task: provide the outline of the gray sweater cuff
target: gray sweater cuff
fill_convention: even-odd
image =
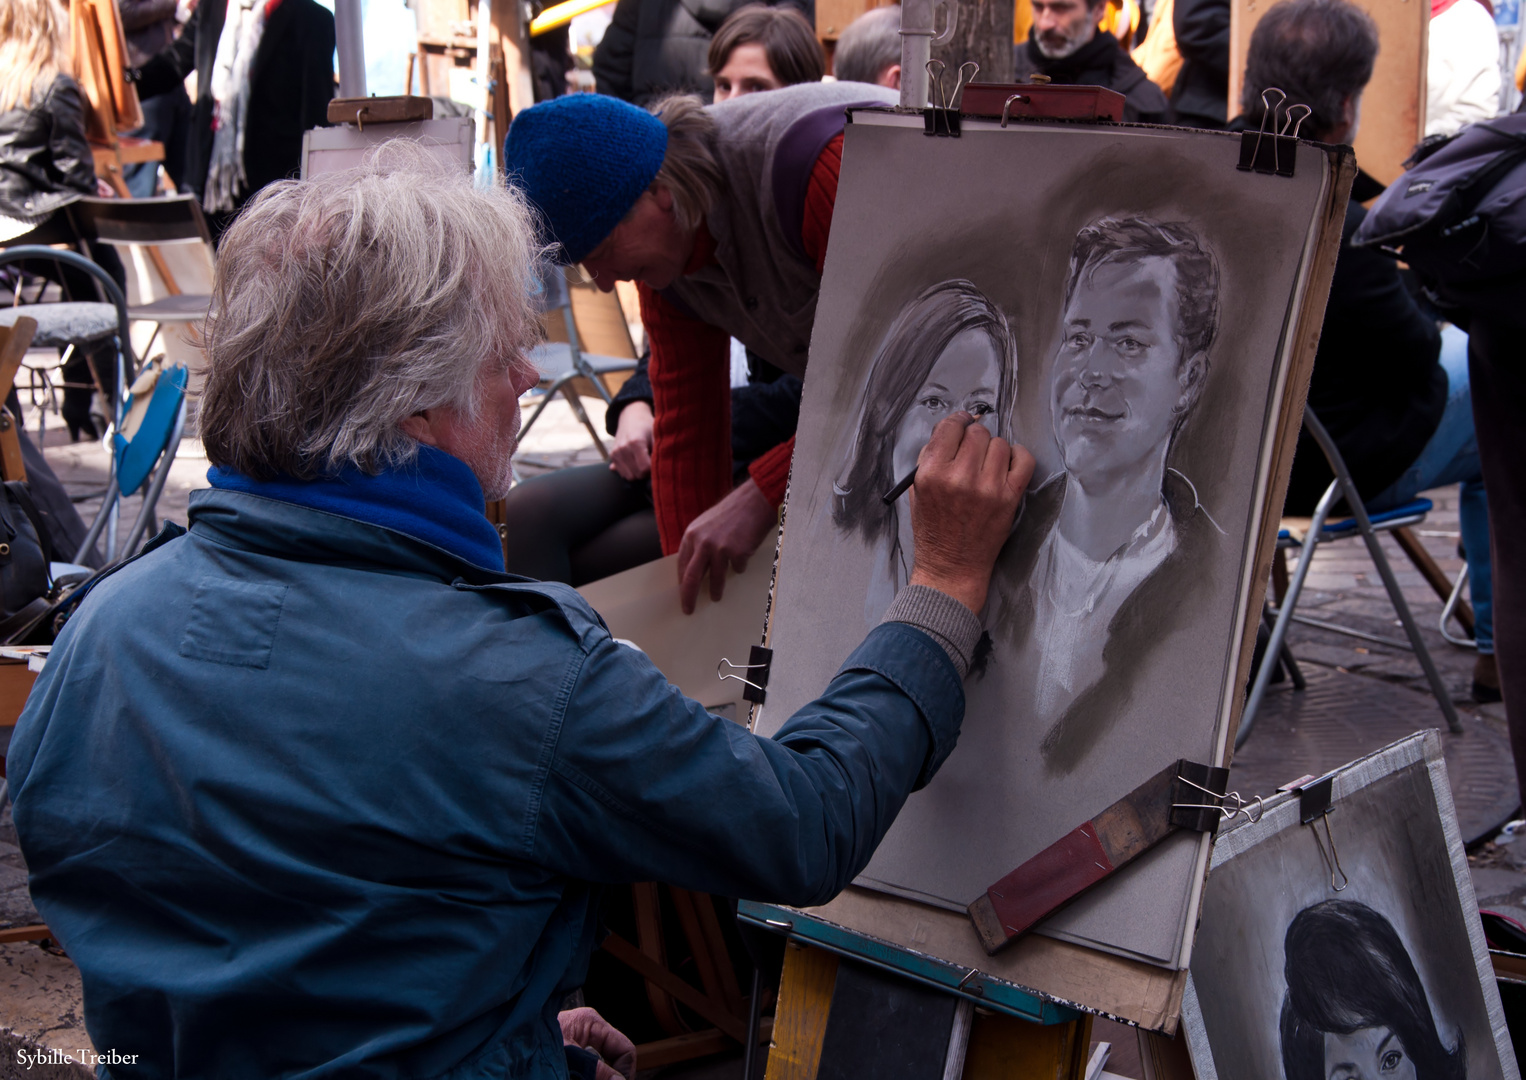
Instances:
[[[983,631],[980,621],[964,604],[945,593],[927,586],[911,585],[900,590],[883,617],[882,622],[903,622],[927,633],[946,651],[962,679],[967,675],[975,649]]]

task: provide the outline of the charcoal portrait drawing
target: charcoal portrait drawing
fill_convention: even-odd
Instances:
[[[1084,225],[1074,240],[1048,397],[1052,430],[1063,468],[1028,495],[1020,527],[994,575],[1005,600],[1002,630],[1033,690],[1030,713],[1045,732],[1042,750],[1052,771],[1071,772],[1102,735],[1114,713],[1096,707],[1087,695],[1100,688],[1114,695],[1150,657],[1151,613],[1161,610],[1161,599],[1193,588],[1205,547],[1223,537],[1188,476],[1167,464],[1173,441],[1202,395],[1218,327],[1219,272],[1215,258],[1189,225],[1141,217],[1106,217]]]
[[[1519,1080],[1442,755],[1440,735],[1426,730],[1339,769],[1332,778],[1330,814],[1305,825],[1298,793],[1270,799],[1260,819],[1223,830],[1215,844],[1183,1006],[1183,1026],[1195,1074],[1201,1080]]]
[[[1298,333],[1305,268],[1330,201],[1328,160],[1316,151],[1296,175],[1271,183],[1237,170],[1237,137],[1139,128],[970,123],[959,139],[929,139],[902,117],[856,113],[845,133],[843,164],[805,382],[770,618],[773,673],[755,730],[768,736],[835,672],[908,581],[915,557],[908,528],[915,487],[886,507],[883,498],[910,469],[936,420],[957,410],[1034,454],[1038,467],[979,614],[985,633],[963,690],[966,710],[958,742],[930,784],[910,797],[857,884],[959,912],[990,885],[1179,758],[1209,763],[1222,753],[1229,688],[1249,619],[1249,581],[1291,349]],[[1159,964],[1179,964],[1209,853],[1197,836],[1174,837],[1043,923],[1038,932]]]
[[[908,582],[913,556],[910,516],[904,496],[888,506],[882,498],[915,464],[936,423],[956,411],[966,411],[993,434],[1008,439],[1015,375],[1015,347],[1006,317],[971,282],[955,279],[931,285],[905,307],[890,326],[870,368],[852,452],[834,489],[833,520],[842,533],[857,537],[874,549],[874,569],[864,607],[867,625],[876,625],[896,594]]]
[[[1461,1030],[1444,1042],[1412,959],[1391,923],[1371,907],[1355,901],[1328,900],[1303,909],[1288,927],[1284,945],[1287,988],[1280,1016],[1281,1055],[1287,1080],[1467,1080],[1467,1049]]]

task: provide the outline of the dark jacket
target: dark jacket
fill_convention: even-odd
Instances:
[[[30,107],[12,109],[0,114],[0,214],[37,223],[57,209],[83,196],[97,193],[93,158],[86,136],[82,96],[79,85],[69,75],[59,74],[41,96],[35,96]]]
[[[1158,567],[1137,586],[1120,607],[1108,627],[1101,674],[1091,687],[1081,693],[1045,734],[1040,748],[1049,774],[1071,774],[1123,713],[1138,675],[1152,667],[1155,649],[1202,609],[1203,590],[1211,578],[1205,571],[1214,544],[1223,540],[1222,532],[1199,503],[1193,485],[1174,470],[1167,471],[1161,488],[1177,532],[1177,545]],[[1062,473],[1027,495],[1016,530],[998,559],[992,580],[1005,613],[999,633],[1005,635],[1004,649],[1034,648],[1031,638],[1036,609],[1031,580],[1042,546],[1057,523],[1069,477]]]
[[[140,66],[174,42],[175,38],[177,0],[117,0],[125,36],[129,65]]]
[[[1221,130],[1226,124],[1230,38],[1230,0],[1176,0],[1173,11],[1173,27],[1176,43],[1183,62],[1171,95],[1174,122],[1186,126]]]
[[[1353,247],[1350,239],[1367,214],[1354,195],[1347,212],[1307,401],[1333,437],[1363,497],[1369,500],[1384,491],[1415,461],[1439,425],[1448,399],[1448,376],[1439,363],[1441,337],[1435,320],[1422,311],[1403,283],[1396,261],[1375,248]],[[1288,513],[1310,514],[1334,475],[1310,434],[1300,434],[1285,505]]]
[[[240,203],[272,181],[298,175],[303,134],[306,130],[327,124],[327,105],[334,95],[335,17],[312,0],[283,0],[268,19],[250,74],[251,88],[243,159],[248,182]],[[203,0],[180,38],[141,67],[135,74],[140,96],[151,97],[174,90],[194,70],[198,86],[187,153],[187,182],[199,198],[203,194],[212,150],[214,106],[210,85],[218,41],[225,21],[226,6],[214,0]]]
[[[1021,82],[1033,73],[1043,73],[1055,84],[1103,86],[1125,95],[1124,120],[1129,122],[1166,123],[1169,118],[1169,105],[1163,93],[1131,58],[1110,32],[1098,30],[1092,40],[1069,56],[1061,58],[1046,57],[1039,49],[1031,31],[1029,41],[1014,47],[1014,75]]]
[[[670,92],[698,93],[708,102],[713,94],[713,81],[707,71],[709,42],[718,28],[733,11],[758,0],[618,0],[611,22],[594,54],[593,67],[598,92],[643,105]],[[814,0],[784,0],[814,22]]]
[[[62,632],[13,735],[6,763],[33,898],[82,974],[87,1028],[96,1046],[140,1054],[133,1075],[189,1077],[564,1078],[567,1068],[555,1014],[565,994],[582,983],[593,941],[599,884],[657,880],[720,895],[802,904],[823,903],[861,870],[911,790],[927,781],[954,746],[965,704],[960,677],[947,652],[926,633],[902,622],[876,627],[818,699],[795,714],[773,738],[760,738],[683,697],[639,651],[615,642],[598,616],[572,588],[508,577],[391,527],[245,492],[215,489],[192,493],[189,533],[167,538],[100,581]]]

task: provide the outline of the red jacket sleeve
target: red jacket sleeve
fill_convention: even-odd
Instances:
[[[802,229],[802,242],[808,257],[813,260],[818,273],[823,271],[840,173],[843,136],[839,134],[831,140],[816,161],[808,185]],[[792,437],[756,459],[749,465],[749,474],[765,496],[776,507],[783,503],[795,441]]]
[[[730,426],[729,337],[724,331],[687,316],[645,285],[638,285],[641,313],[651,347],[648,374],[652,388],[654,419],[651,487],[663,554],[676,553],[685,530],[695,518],[730,492],[732,467]]]

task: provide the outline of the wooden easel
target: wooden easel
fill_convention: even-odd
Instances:
[[[135,86],[127,81],[125,39],[117,7],[111,0],[70,0],[71,52],[75,76],[84,90],[87,136],[91,146],[97,176],[106,181],[120,198],[131,198],[122,173],[126,165],[164,161],[164,147],[160,142],[119,134],[142,126],[144,121]],[[170,296],[183,293],[157,246],[145,245],[145,251]]]
[[[1091,1039],[1091,1016],[987,975],[866,935],[795,910],[742,901],[738,920],[788,937],[766,1080],[823,1080],[856,1073],[914,1080],[936,1075],[948,1080],[1003,1080],[1010,1077],[1053,1077],[1057,1080],[1082,1080]]]
[[[0,328],[0,403],[8,398],[26,352],[30,345],[37,327],[36,320],[21,315],[10,328]],[[0,407],[0,480],[25,482],[27,478],[16,417],[12,416],[8,407]]]

